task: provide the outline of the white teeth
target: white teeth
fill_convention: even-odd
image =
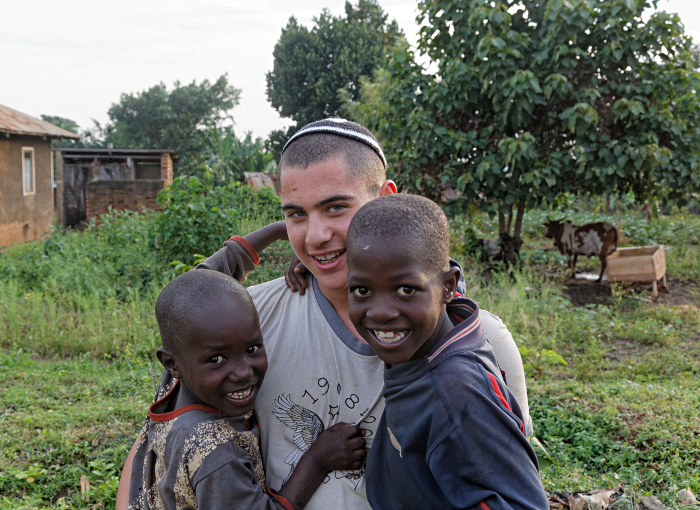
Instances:
[[[344,252],[344,250],[339,250],[341,251],[334,252],[329,254],[317,256],[314,256],[315,259],[322,263],[329,263],[336,259],[336,258]]]
[[[253,389],[252,385],[251,387],[247,388],[247,389],[236,392],[227,393],[227,396],[233,399],[241,400],[246,398],[252,393]]]
[[[371,330],[374,335],[384,343],[395,343],[400,341],[407,336],[410,330],[385,331],[375,330]]]

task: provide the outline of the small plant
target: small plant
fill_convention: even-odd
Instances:
[[[10,471],[10,473],[19,485],[30,484],[41,481],[44,478],[48,471],[40,464],[33,464],[22,470],[18,470],[14,472]]]
[[[536,380],[542,376],[546,369],[546,365],[558,365],[556,364],[568,365],[564,358],[553,350],[543,349],[538,352],[524,347],[518,347],[519,351],[524,362],[523,365],[526,375]]]
[[[178,260],[175,260],[169,263],[173,268],[176,274],[179,275],[184,273],[195,268],[199,264],[204,262],[208,257],[200,254],[193,254],[194,260],[192,265],[188,265]]]

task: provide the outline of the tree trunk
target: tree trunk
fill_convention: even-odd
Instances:
[[[505,215],[499,210],[498,216],[499,224],[499,236],[501,236],[506,233],[507,233],[505,229]]]
[[[510,228],[502,230],[500,234],[500,244],[502,252],[502,259],[511,266],[516,265],[519,260],[519,254],[522,244],[522,240],[520,239],[522,223],[525,207],[525,200],[521,199],[518,204],[513,236],[510,235]],[[512,220],[512,205],[511,207],[508,224],[509,228]],[[502,215],[504,220],[506,215]],[[498,218],[500,223],[501,216]]]
[[[507,225],[505,231],[506,233],[510,234],[513,216],[513,205],[512,203],[509,207],[508,217],[507,221]]]
[[[525,210],[525,199],[521,199],[518,205],[514,232],[513,236],[522,246],[522,241],[520,240],[522,223],[523,218]],[[520,246],[519,246],[517,251],[519,252]]]

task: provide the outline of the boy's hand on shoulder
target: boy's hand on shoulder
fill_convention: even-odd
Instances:
[[[291,292],[299,292],[300,295],[304,295],[307,285],[306,276],[307,270],[303,263],[300,262],[295,253],[294,252],[290,264],[285,272],[285,282]]]
[[[340,470],[355,470],[361,468],[366,456],[365,446],[366,442],[363,436],[363,431],[356,426],[348,423],[338,423],[321,432],[309,450],[319,464],[329,472]]]

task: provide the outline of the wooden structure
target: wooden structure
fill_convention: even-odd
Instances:
[[[80,136],[0,104],[0,247],[36,239],[49,230],[54,220],[54,192],[53,159],[51,151],[51,140],[65,138],[79,141]]]
[[[278,196],[280,193],[277,175],[272,173],[254,172],[244,172],[243,174],[247,184],[253,189],[259,189],[266,186],[271,187]]]
[[[652,282],[652,298],[658,299],[657,281],[661,278],[664,288],[668,288],[666,280],[666,265],[664,244],[659,246],[637,247],[619,248],[607,258],[608,270],[608,279],[612,282],[618,281],[623,282]]]

